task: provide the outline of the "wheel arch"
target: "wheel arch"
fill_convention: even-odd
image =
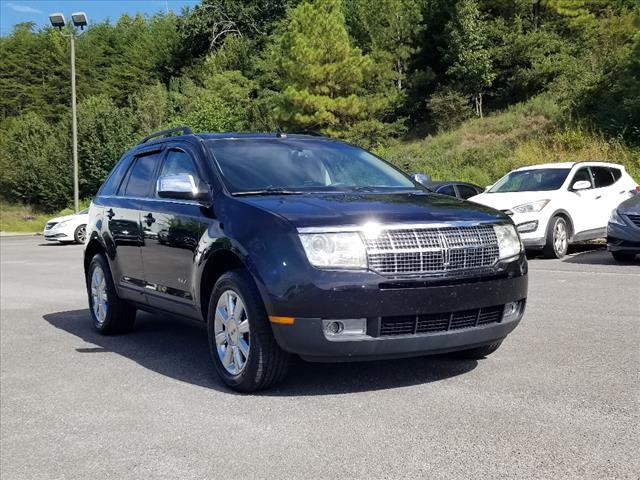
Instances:
[[[562,209],[558,209],[550,216],[550,220],[557,216],[562,218],[566,221],[569,232],[569,239],[572,240],[575,233],[575,228],[570,214],[566,210]]]
[[[228,249],[220,249],[211,253],[207,259],[200,278],[199,287],[198,291],[199,295],[198,302],[203,319],[206,324],[208,316],[209,298],[216,282],[223,274],[231,270],[238,269],[243,269],[249,273],[249,270],[244,262],[238,254]]]

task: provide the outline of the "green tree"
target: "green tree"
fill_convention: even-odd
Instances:
[[[351,45],[345,24],[340,0],[306,1],[289,11],[282,29],[274,36],[266,55],[276,59],[277,85],[282,96],[275,115],[280,123],[293,129],[320,130],[331,135],[349,137],[349,130],[354,128],[358,123],[366,120],[370,127],[382,128],[384,116],[390,112],[390,101],[384,94],[372,92],[366,89],[367,77],[374,67],[370,58]]]
[[[135,143],[135,138],[131,124],[129,110],[118,108],[112,100],[105,96],[90,97],[79,104],[78,109],[78,145],[80,194],[82,198],[93,196],[117,161],[126,150]]]
[[[46,210],[54,210],[66,206],[71,194],[71,154],[65,131],[52,125],[42,117],[33,112],[28,112],[23,115],[10,119],[3,123],[0,138],[0,190],[4,198],[40,207]]]
[[[422,23],[421,4],[418,0],[378,0],[373,9],[370,0],[349,0],[345,5],[347,21],[358,42],[359,46],[366,52],[370,53],[376,64],[383,65],[386,72],[400,93],[405,89],[405,83],[410,67],[409,63],[411,58],[417,51],[416,41],[424,27]]]
[[[472,97],[477,115],[483,118],[483,97],[487,90],[492,85],[495,75],[489,51],[485,43],[485,26],[476,0],[458,0],[455,7],[455,14],[447,26],[449,42],[449,51],[446,55],[449,65],[447,73],[460,87],[464,91]]]

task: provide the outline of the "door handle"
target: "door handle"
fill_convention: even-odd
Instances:
[[[115,215],[114,211],[111,208],[106,211],[106,215],[109,220],[111,220]]]
[[[148,213],[147,215],[143,217],[148,226],[150,226],[155,222],[155,218],[153,217],[152,213]]]
[[[599,195],[595,197],[596,200],[602,198],[602,197],[603,196]]]

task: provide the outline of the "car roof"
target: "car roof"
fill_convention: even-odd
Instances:
[[[515,171],[519,171],[541,169],[550,169],[554,168],[563,169],[570,169],[578,165],[583,166],[599,166],[614,167],[623,169],[623,165],[608,162],[596,161],[580,161],[578,162],[567,162],[545,163],[525,166],[515,169]]]
[[[434,181],[429,184],[430,187],[437,187],[449,185],[464,185],[473,187],[478,188],[482,188],[472,183],[460,181]]]

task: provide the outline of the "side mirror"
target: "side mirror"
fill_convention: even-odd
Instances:
[[[167,198],[193,200],[202,201],[208,199],[208,193],[199,189],[192,174],[181,173],[162,176],[157,180],[157,188],[158,196],[162,198]]]
[[[424,173],[414,173],[411,177],[414,181],[426,187],[428,187],[431,182],[431,180],[430,176]]]
[[[591,184],[590,182],[585,180],[581,180],[574,183],[572,187],[572,190],[576,191],[583,190],[591,188]]]

